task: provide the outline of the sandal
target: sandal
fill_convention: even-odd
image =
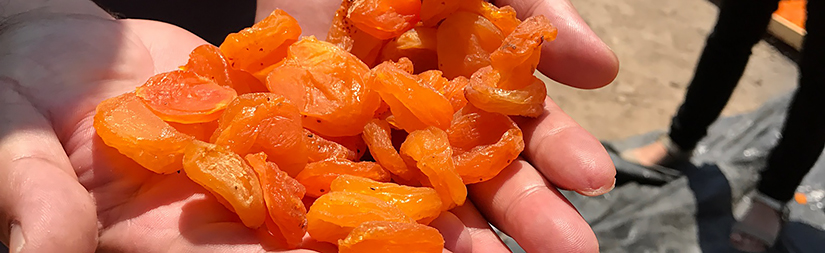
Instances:
[[[690,157],[692,156],[693,150],[685,150],[681,148],[671,140],[668,134],[663,134],[658,137],[656,142],[660,142],[666,148],[667,152],[666,156],[656,164],[651,166],[642,166],[652,170],[659,171],[668,171],[664,168],[671,168],[680,163],[689,161]],[[638,159],[632,151],[636,149],[624,150],[619,154],[621,158],[627,161],[641,166]]]
[[[736,234],[746,235],[757,240],[764,245],[766,250],[774,246],[781,231],[783,222],[788,220],[788,211],[784,204],[779,201],[758,192],[752,197],[753,201],[759,202],[772,209],[780,213],[781,213],[779,229],[773,232],[766,232],[763,226],[758,226],[741,221],[737,221],[733,226],[731,230],[731,235]],[[737,249],[744,252],[764,252],[762,251],[745,251],[745,249]],[[747,211],[751,212],[752,210]]]

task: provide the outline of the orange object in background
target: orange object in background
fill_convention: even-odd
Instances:
[[[806,205],[808,201],[806,196],[804,193],[796,192],[794,195],[794,200],[798,203],[804,205]]]
[[[779,2],[779,8],[774,13],[789,21],[803,29],[805,28],[806,14],[806,8],[807,0],[783,0]]]

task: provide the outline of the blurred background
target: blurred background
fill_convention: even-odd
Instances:
[[[598,90],[577,90],[546,79],[549,94],[560,107],[604,143],[613,158],[618,171],[617,189],[603,196],[588,199],[573,193],[565,193],[593,227],[599,239],[601,252],[736,252],[728,243],[731,226],[749,207],[759,172],[763,168],[769,150],[776,144],[790,99],[798,80],[799,42],[804,34],[799,17],[775,15],[768,32],[755,47],[744,74],[721,118],[711,126],[707,137],[699,143],[691,163],[668,171],[657,172],[648,170],[622,160],[616,153],[653,142],[670,125],[671,119],[682,102],[704,44],[717,19],[719,2],[714,0],[612,0],[571,0],[586,22],[617,53],[621,66],[618,76],[612,84]],[[798,188],[795,200],[788,204],[789,216],[776,245],[768,252],[825,252],[825,215],[822,202],[825,179],[825,157],[821,159]],[[514,252],[524,252],[514,245]],[[505,236],[507,242],[514,243]]]

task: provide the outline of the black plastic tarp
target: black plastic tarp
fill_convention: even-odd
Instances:
[[[569,192],[564,192],[591,225],[598,238],[602,252],[737,252],[729,246],[729,233],[736,217],[741,217],[748,206],[758,178],[758,171],[763,168],[768,152],[777,142],[791,95],[787,94],[766,103],[754,112],[720,119],[711,128],[707,137],[700,143],[690,164],[679,165],[673,170],[660,172],[647,170],[621,160],[615,152],[652,143],[662,132],[653,132],[621,140],[604,142],[617,166],[617,188],[604,196],[594,197],[585,197]],[[789,203],[790,219],[785,224],[778,243],[770,252],[805,252],[818,253],[825,252],[825,215],[822,198],[825,193],[825,158],[824,154],[797,190],[807,194],[808,203],[804,205],[794,202]],[[513,250],[523,252],[509,237],[507,241]]]

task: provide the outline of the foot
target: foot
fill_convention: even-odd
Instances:
[[[781,228],[782,222],[782,213],[766,204],[759,201],[754,201],[744,217],[739,223],[742,223],[742,227],[748,229],[732,232],[730,236],[730,241],[734,248],[746,252],[765,252],[775,241]],[[753,233],[762,234],[764,238],[760,238]],[[755,231],[749,235],[748,230]]]
[[[645,146],[625,151],[622,156],[626,160],[633,162],[646,167],[650,167],[656,165],[664,165],[668,159],[669,155],[667,148],[661,141],[657,141],[652,143]]]

